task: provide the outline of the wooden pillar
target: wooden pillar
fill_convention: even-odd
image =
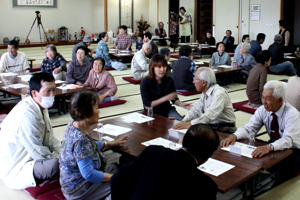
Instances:
[[[105,32],[109,31],[108,30],[108,16],[107,7],[108,3],[107,5],[107,0],[104,0],[104,20]]]

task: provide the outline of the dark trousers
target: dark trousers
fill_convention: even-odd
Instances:
[[[189,43],[190,41],[190,36],[181,36],[181,43]]]
[[[178,35],[176,34],[174,35],[170,35],[170,47],[173,47],[173,44],[178,44]]]

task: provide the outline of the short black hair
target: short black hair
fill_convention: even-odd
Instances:
[[[257,41],[260,41],[261,39],[265,39],[266,35],[263,33],[259,33],[257,36]]]
[[[102,67],[101,73],[104,69],[105,65],[105,60],[101,57],[97,57],[93,60],[92,65],[93,66],[95,61],[100,60],[102,63],[103,69]]]
[[[264,51],[260,51],[257,57],[257,63],[261,63],[263,66],[267,60],[268,62],[270,58],[271,58],[272,54],[269,50],[262,50]]]
[[[208,125],[204,124],[195,124],[190,127],[187,131],[183,139],[182,144],[183,148],[184,148],[196,158],[202,158],[206,159],[210,157],[213,153],[218,148],[219,144],[219,137],[217,133]]]
[[[208,33],[212,34],[211,30],[207,30],[206,33]]]
[[[186,56],[187,57],[191,55],[192,53],[192,48],[191,47],[187,45],[184,45],[180,47],[179,51],[179,55],[182,56]]]
[[[217,50],[220,44],[223,44],[225,48],[225,44],[222,42],[218,42],[216,45]]]
[[[69,109],[70,114],[74,121],[81,121],[88,118],[92,117],[93,113],[93,108],[97,103],[98,105],[98,95],[94,92],[86,90],[82,91],[80,91],[76,93],[73,95],[72,96],[70,100]]]
[[[242,41],[243,42],[248,36],[250,38],[249,34],[245,34],[244,36],[243,34]]]
[[[41,73],[37,73],[33,74],[29,82],[30,94],[32,98],[32,91],[34,90],[38,92],[39,92],[42,86],[42,82],[55,82],[54,76],[49,73],[45,72],[39,72]]]
[[[226,30],[226,34],[227,32],[228,31],[229,31],[231,35],[232,33],[232,31],[231,30]]]
[[[165,55],[169,56],[170,50],[169,48],[161,48],[159,52],[159,54],[165,56]]]
[[[86,56],[87,54],[88,56],[89,50],[89,49],[83,46],[79,46],[76,51],[76,54],[79,49],[80,49],[84,51]]]
[[[287,22],[284,20],[279,20],[279,25],[285,28],[287,28]]]
[[[185,11],[186,13],[186,9],[184,7],[180,7],[179,11],[180,9],[181,11],[181,9]]]
[[[19,46],[19,45],[18,41],[14,40],[10,40],[8,43],[8,45],[14,45],[15,48],[18,48]]]
[[[101,32],[99,35],[100,40],[106,36],[107,32]]]
[[[143,35],[146,37],[150,39],[151,41],[152,35],[150,32],[147,32]]]
[[[120,29],[127,30],[127,26],[126,25],[122,25],[121,24]]]

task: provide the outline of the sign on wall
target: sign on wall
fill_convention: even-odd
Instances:
[[[259,21],[260,19],[260,5],[254,4],[256,5],[251,5],[251,20],[254,21]]]
[[[13,0],[13,7],[49,7],[56,8],[57,6],[57,0]]]

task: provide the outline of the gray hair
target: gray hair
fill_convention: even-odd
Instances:
[[[165,56],[165,55],[169,56],[170,50],[169,48],[161,48],[159,52],[159,54]]]
[[[161,20],[158,24],[158,26],[163,25],[163,22]]]
[[[282,40],[282,36],[280,34],[276,34],[274,37],[274,41],[277,42],[281,42]]]
[[[244,49],[244,51],[245,49],[247,53],[248,53],[251,47],[251,44],[246,42],[242,42],[244,43],[241,43],[240,48]]]
[[[214,71],[210,68],[206,67],[201,67],[197,70],[199,71],[198,77],[200,81],[206,80],[205,81],[207,82],[206,87],[210,87],[216,84],[216,79]]]
[[[56,45],[50,44],[46,46],[45,51],[46,53],[48,49],[49,50],[50,50],[54,52],[56,56],[57,54],[57,50],[55,46]]]
[[[269,89],[273,90],[272,96],[276,99],[283,98],[283,100],[285,100],[286,94],[286,89],[284,83],[280,82],[282,81],[273,80],[272,81],[268,81],[264,86],[264,89]]]

